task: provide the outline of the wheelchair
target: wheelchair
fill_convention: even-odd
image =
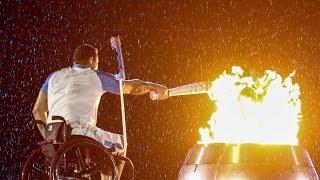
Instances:
[[[62,121],[62,125],[59,128],[57,138],[54,140],[40,142],[38,143],[39,147],[34,150],[24,164],[21,176],[21,180],[42,179],[58,180],[61,179],[70,179],[74,180],[79,179],[88,179],[93,180],[101,178],[101,174],[107,175],[113,180],[120,179],[121,174],[118,170],[118,167],[125,163],[128,164],[129,170],[126,174],[125,179],[134,179],[134,167],[132,162],[129,158],[113,154],[113,149],[108,149],[99,142],[89,137],[80,135],[71,135],[71,128],[66,123],[63,117],[53,115],[52,120],[58,120]],[[54,154],[50,159],[44,149],[49,146],[55,150]],[[47,126],[41,121],[34,120],[33,124],[41,124]]]

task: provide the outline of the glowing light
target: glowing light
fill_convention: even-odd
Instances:
[[[194,173],[187,174],[185,178],[187,180],[202,180],[203,179],[201,175],[202,174],[200,174],[196,172],[192,172]]]
[[[238,176],[232,176],[227,178],[227,179],[232,180],[246,180],[248,179],[241,176],[237,175]]]
[[[300,89],[298,84],[294,83],[292,79],[294,72],[284,79],[280,75],[273,71],[267,70],[263,76],[258,78],[248,77],[243,76],[244,72],[240,67],[234,66],[229,74],[225,71],[218,78],[212,82],[212,86],[208,93],[209,97],[215,102],[217,108],[208,122],[210,128],[200,128],[201,144],[216,143],[247,143],[270,144],[285,144],[294,145],[298,144],[297,133],[299,129],[299,123],[302,117],[301,112]]]
[[[299,174],[296,178],[296,180],[308,180],[311,178],[307,178],[309,177],[302,174]]]
[[[240,158],[240,144],[238,144],[232,147],[232,163],[238,163]]]
[[[200,164],[200,163],[202,159],[203,154],[205,149],[203,146],[200,151],[199,156],[197,158],[196,164]]]

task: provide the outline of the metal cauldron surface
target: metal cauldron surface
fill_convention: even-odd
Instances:
[[[307,151],[302,146],[282,145],[271,145],[249,144],[236,144],[214,143],[206,146],[199,144],[190,149],[184,162],[180,170],[178,178],[180,180],[248,180],[262,180],[266,179],[279,180],[318,180],[318,176]]]

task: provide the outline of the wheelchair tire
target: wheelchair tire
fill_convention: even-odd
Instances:
[[[106,169],[112,180],[117,180],[117,169],[115,161],[111,152],[100,143],[93,139],[85,136],[75,135],[71,135],[67,141],[55,154],[51,163],[50,174],[50,180],[67,179],[100,179],[101,175],[101,172],[106,170]],[[86,154],[90,154],[90,159],[91,161],[89,165],[86,161]]]
[[[38,147],[38,148],[32,151],[32,152],[25,163],[23,167],[21,176],[21,180],[32,180],[36,179],[43,180],[47,180],[49,177],[49,170],[50,166],[49,163],[46,162],[44,154],[43,155],[41,147]]]

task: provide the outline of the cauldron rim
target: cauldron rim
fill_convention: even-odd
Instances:
[[[212,143],[207,145],[201,144],[195,144],[189,151],[184,162],[184,165],[215,164],[274,164],[292,166],[300,166],[313,167],[312,162],[307,152],[303,147],[299,145],[267,144],[241,143],[242,144],[230,143]],[[235,153],[240,153],[237,161],[235,161],[233,157]]]

